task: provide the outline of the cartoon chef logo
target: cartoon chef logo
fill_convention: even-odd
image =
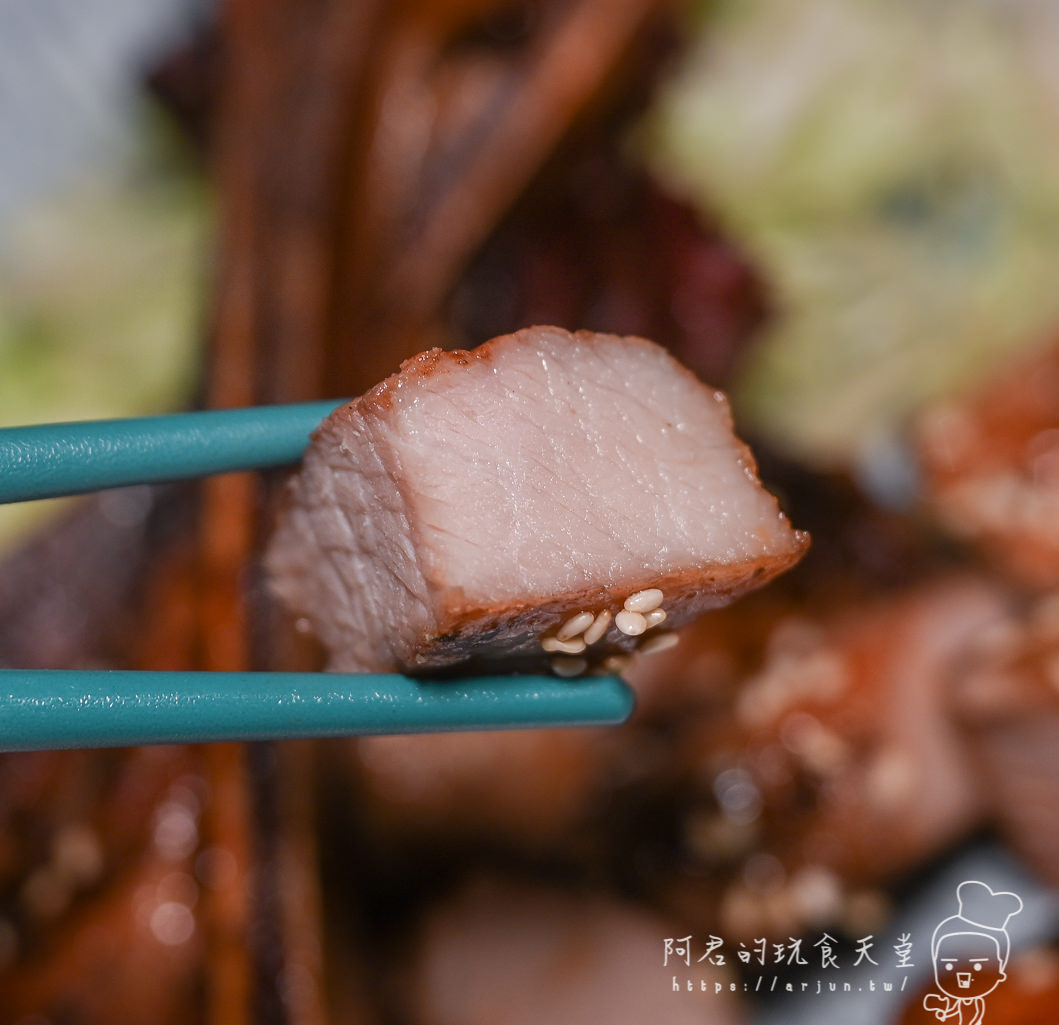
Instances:
[[[979,1025],[984,1021],[985,999],[1006,977],[1005,971],[1010,950],[1010,940],[1006,929],[1008,920],[1022,910],[1023,902],[1015,893],[996,892],[980,881],[965,881],[957,889],[958,912],[938,924],[932,938],[932,956],[938,993],[925,995],[923,1006],[941,1021],[948,1021],[953,1025]]]

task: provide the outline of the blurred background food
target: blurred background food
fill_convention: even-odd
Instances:
[[[681,646],[630,667],[640,706],[626,727],[599,730],[13,755],[0,757],[0,1022],[64,1025],[120,1020],[238,1023],[609,1021],[917,1021],[929,975],[929,935],[968,872],[1024,896],[1001,1021],[1052,1022],[1056,1007],[1059,667],[1059,11],[1049,0],[766,0],[664,3],[653,0],[323,0],[91,0],[0,3],[0,414],[4,424],[355,395],[429,345],[468,346],[534,322],[650,336],[733,397],[737,421],[796,526],[813,533],[813,550],[787,578],[686,630]],[[0,526],[0,665],[314,669],[320,654],[270,602],[259,562],[284,479],[270,473],[5,509]],[[811,957],[826,933],[851,965],[857,940],[874,936],[878,978],[908,983],[887,996],[755,993],[765,967],[737,952],[801,939]],[[724,992],[675,993],[664,941],[689,936],[696,954],[675,970]],[[897,971],[892,946],[912,936],[914,970]],[[710,935],[724,939],[725,965],[699,959]],[[797,961],[783,965],[785,983],[811,977]]]
[[[199,373],[207,216],[205,183],[186,142],[143,89],[142,75],[176,42],[186,38],[203,11],[182,0],[156,0],[142,5],[111,0],[79,10],[55,0],[36,4],[5,3],[0,14],[0,137],[4,141],[0,168],[0,425],[138,414],[181,408],[191,400]],[[10,549],[35,523],[65,507],[54,501],[0,508],[0,552]]]
[[[771,443],[812,464],[833,468],[869,460],[922,404],[968,384],[1023,346],[1039,343],[1059,313],[1054,277],[1055,236],[1059,222],[1059,88],[1046,38],[1057,26],[1053,5],[1010,2],[871,2],[757,0],[707,5],[707,19],[656,101],[638,150],[659,178],[699,207],[710,206],[767,275],[781,314],[764,332],[738,386],[745,416]]]

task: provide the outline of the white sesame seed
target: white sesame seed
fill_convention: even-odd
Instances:
[[[603,609],[595,618],[593,624],[584,632],[584,639],[587,645],[593,644],[600,640],[606,633],[612,619],[612,615],[609,610]]]
[[[664,609],[659,608],[649,611],[645,615],[648,630],[659,625],[666,620],[667,615]]]
[[[659,607],[663,600],[663,592],[657,588],[649,588],[637,592],[629,596],[624,603],[624,609],[630,612],[643,613],[649,612]]]
[[[664,632],[657,634],[646,640],[639,646],[638,651],[643,654],[647,655],[660,652],[668,649],[674,646],[678,643],[679,638],[677,634],[672,632]]]
[[[543,637],[541,641],[542,648],[547,652],[552,653],[556,652],[573,655],[577,655],[584,651],[586,647],[584,640],[580,638],[575,638],[568,640],[561,640],[557,637]]]
[[[622,633],[628,636],[639,636],[647,630],[647,620],[641,613],[624,609],[615,616],[615,624]]]
[[[587,661],[583,658],[560,655],[553,658],[550,663],[552,671],[558,676],[568,678],[582,675],[588,667]]]
[[[591,612],[584,611],[575,615],[566,621],[557,632],[556,637],[560,640],[569,640],[582,634],[594,623],[595,617]]]

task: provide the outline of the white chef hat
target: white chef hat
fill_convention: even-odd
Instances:
[[[973,933],[991,936],[997,944],[1000,954],[1002,966],[1006,965],[1010,948],[1010,940],[1006,931],[1007,921],[1023,909],[1023,902],[1016,894],[1009,892],[995,892],[987,885],[978,881],[964,881],[957,890],[958,913],[942,921],[935,930],[932,939],[932,957],[936,957],[939,943],[945,936]]]

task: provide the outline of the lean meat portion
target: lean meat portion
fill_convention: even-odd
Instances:
[[[328,417],[315,434],[267,559],[274,588],[292,609],[309,620],[330,654],[330,668],[342,671],[429,671],[447,668],[538,668],[548,659],[558,673],[573,675],[619,652],[670,642],[668,631],[766,581],[795,563],[808,545],[807,535],[795,531],[757,480],[751,451],[733,435],[727,400],[647,340],[536,327],[498,338],[470,352],[431,350],[406,362],[398,373]]]

